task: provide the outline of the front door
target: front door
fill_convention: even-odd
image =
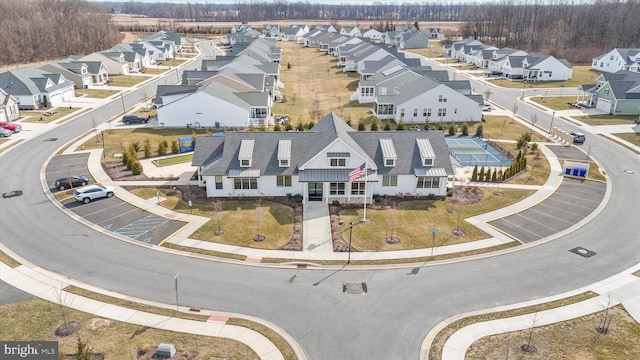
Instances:
[[[308,186],[308,197],[309,201],[322,201],[323,197],[323,183],[321,182],[310,182]]]

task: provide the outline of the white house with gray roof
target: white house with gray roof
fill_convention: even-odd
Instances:
[[[356,132],[334,113],[330,113],[308,132],[227,132],[222,136],[200,136],[197,141],[192,164],[198,168],[199,185],[206,187],[208,197],[278,196],[301,195],[305,201],[322,201],[328,204],[334,200],[351,203],[371,202],[373,195],[396,195],[445,196],[447,189],[447,178],[453,171],[444,137],[443,132]],[[366,175],[349,183],[349,173],[364,164],[366,169]]]
[[[56,74],[32,67],[25,67],[0,73],[0,87],[7,93],[18,99],[20,109],[30,110],[42,108],[47,102],[50,107],[63,106],[68,102],[75,98],[74,83],[60,74]]]
[[[18,107],[18,99],[4,91],[1,87],[0,89],[0,121],[13,121],[19,119],[20,115]]]
[[[97,52],[84,56],[73,56],[74,60],[81,61],[85,62],[90,61],[100,62],[107,70],[109,75],[128,75],[130,71],[129,70],[129,65],[125,58],[125,55],[121,52]]]
[[[593,58],[592,65],[592,69],[602,72],[614,73],[623,70],[634,72],[640,72],[640,48],[615,48],[608,52]]]

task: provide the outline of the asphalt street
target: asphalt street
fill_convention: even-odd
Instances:
[[[611,197],[605,208],[590,222],[571,233],[549,242],[507,254],[466,261],[408,265],[404,268],[387,269],[329,268],[318,270],[288,269],[225,263],[154,250],[150,245],[120,241],[72,219],[48,200],[44,191],[48,186],[40,177],[42,167],[59,146],[91,129],[94,119],[106,119],[123,111],[119,98],[104,107],[87,113],[54,129],[49,133],[25,142],[3,153],[0,163],[0,191],[23,190],[23,196],[0,200],[0,218],[3,224],[2,243],[19,255],[43,268],[80,281],[123,294],[170,304],[174,303],[173,275],[180,272],[180,303],[195,307],[253,315],[275,323],[290,334],[299,342],[310,359],[417,359],[421,342],[428,331],[440,321],[458,313],[510,304],[566,292],[606,278],[640,262],[640,215],[638,199],[640,192],[640,157],[600,137],[589,136],[591,156],[605,168],[610,177]],[[367,283],[366,295],[343,294],[344,283]],[[598,254],[587,259],[568,251],[578,245]],[[131,104],[143,97],[143,90],[129,92],[124,101]],[[58,142],[43,141],[50,137],[58,137]]]

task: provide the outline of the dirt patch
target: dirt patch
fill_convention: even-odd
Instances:
[[[66,337],[73,334],[79,330],[80,328],[80,324],[74,321],[70,321],[60,326],[55,330],[55,334],[58,336],[62,337]]]
[[[111,321],[107,319],[98,318],[94,318],[89,321],[88,327],[93,330],[100,330],[105,328],[109,326],[111,322]]]
[[[480,202],[483,198],[483,194],[482,190],[477,187],[469,186],[459,186],[454,188],[452,196],[447,197],[445,201],[453,204],[460,205],[467,205],[474,204]]]

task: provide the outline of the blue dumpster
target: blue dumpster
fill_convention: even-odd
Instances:
[[[571,173],[571,167],[567,167],[565,170],[565,174],[568,175],[572,174]]]
[[[579,170],[581,169],[575,168],[577,169],[573,169],[573,176],[578,176],[579,174]]]
[[[579,176],[584,177],[586,176],[586,169],[580,169],[580,173]]]

